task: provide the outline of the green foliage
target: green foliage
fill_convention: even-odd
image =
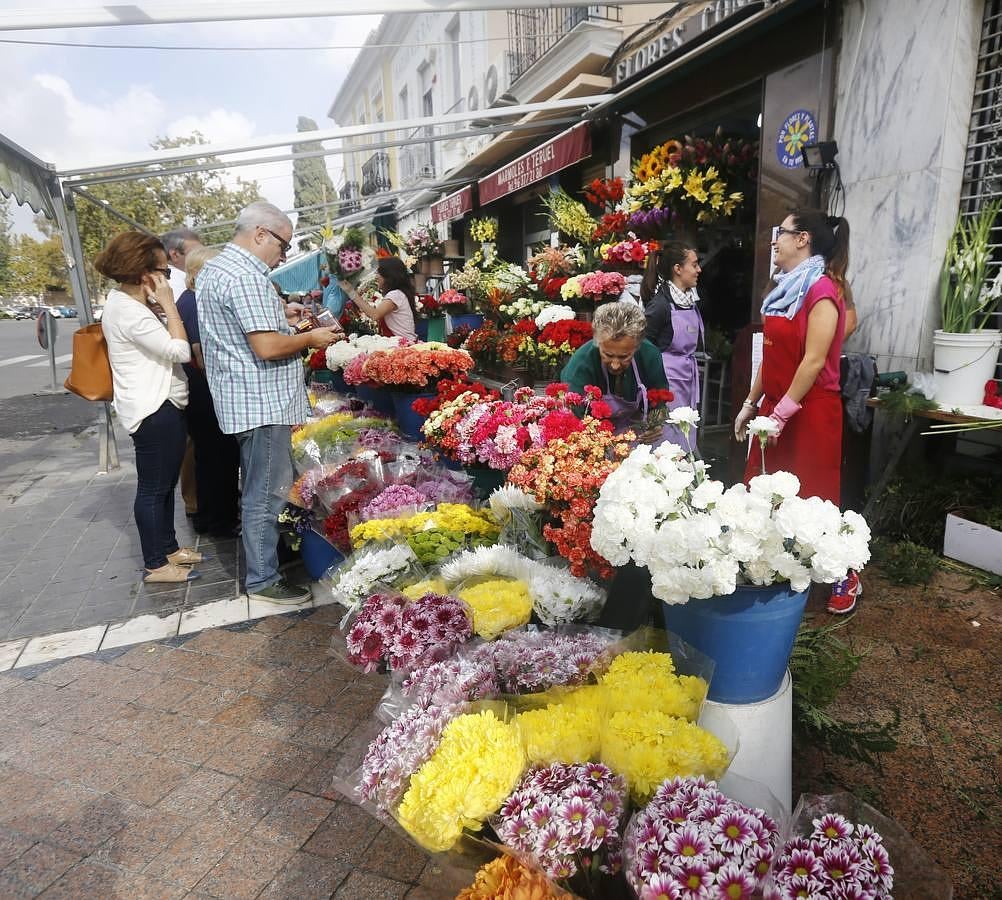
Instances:
[[[38,295],[48,290],[69,290],[69,279],[61,239],[57,233],[40,241],[26,235],[17,236],[11,240],[4,280],[9,291],[14,294]]]
[[[296,157],[293,161],[294,206],[298,208],[333,203],[338,200],[338,193],[327,171],[324,157],[312,157],[306,158]],[[309,209],[298,214],[297,230],[321,227],[330,221],[329,209]],[[300,116],[297,122],[297,132],[317,131],[317,123],[310,118]],[[323,150],[323,145],[318,141],[298,145],[294,152],[310,152]]]
[[[927,585],[940,566],[941,559],[937,553],[926,547],[910,541],[892,542],[878,539],[873,546],[873,560],[880,568],[882,573],[895,584]]]
[[[967,333],[986,327],[1002,296],[1002,272],[998,275],[992,284],[987,284],[987,268],[991,254],[991,233],[998,215],[1002,208],[1002,200],[996,200],[986,204],[975,217],[960,218],[948,246],[940,279],[940,297],[943,331],[955,333]]]
[[[890,416],[903,418],[906,423],[919,413],[939,409],[939,405],[933,400],[927,399],[922,393],[912,390],[905,386],[900,386],[880,393],[881,408]]]
[[[977,508],[1002,510],[1002,479],[987,475],[951,475],[938,471],[924,471],[919,469],[900,476],[891,482],[876,502],[870,524],[872,532],[890,541],[911,541],[936,552],[942,550],[946,513],[952,511],[968,517]]]
[[[855,652],[834,634],[851,620],[845,619],[833,624],[815,628],[802,624],[796,638],[789,666],[793,681],[793,701],[794,727],[801,738],[844,757],[872,765],[876,764],[876,754],[893,751],[897,747],[896,734],[901,716],[895,711],[893,722],[884,725],[874,721],[846,722],[830,714],[827,709],[856,672],[863,657]]]

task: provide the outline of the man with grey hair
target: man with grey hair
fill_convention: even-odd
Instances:
[[[291,221],[280,209],[264,201],[256,201],[240,211],[233,240],[203,267],[196,279],[196,296],[207,379],[222,433],[235,435],[240,446],[243,481],[241,509],[243,546],[246,564],[246,588],[249,598],[279,603],[298,603],[310,599],[311,590],[287,583],[278,573],[278,517],[292,481],[291,427],[305,421],[309,413],[300,355],[306,349],[326,348],[342,335],[338,330],[322,327],[299,335],[287,324],[282,305],[267,276],[286,256],[293,233]]]
[[[166,232],[160,237],[167,254],[170,271],[169,282],[176,301],[186,289],[186,255],[193,249],[204,245],[200,235],[196,232],[188,228],[183,227]]]

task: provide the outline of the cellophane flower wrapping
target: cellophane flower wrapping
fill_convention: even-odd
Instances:
[[[936,865],[901,825],[849,793],[842,792],[830,795],[802,794],[775,856],[765,884],[764,895],[768,900],[783,900],[806,895],[824,897],[864,897],[870,900],[883,900],[892,896],[917,900],[949,900],[952,896],[952,886],[944,871]]]
[[[540,872],[507,853],[502,854],[482,865],[475,875],[473,883],[458,894],[455,900],[573,900],[574,896],[555,885]]]
[[[625,779],[599,763],[582,762],[569,764],[559,763],[530,768],[496,814],[490,820],[497,836],[513,853],[539,867],[549,878],[566,883],[579,876],[581,885],[590,885],[593,876],[599,873],[613,875],[619,871],[621,862],[622,828],[628,794]],[[601,896],[588,891],[587,896]]]
[[[376,592],[378,586],[393,588],[401,584],[422,580],[426,574],[408,544],[404,543],[371,545],[355,553],[342,564],[340,568],[322,579],[325,589],[331,591],[334,600],[346,609],[346,615],[341,624],[343,628],[348,616],[358,610],[367,597]]]
[[[451,590],[470,608],[473,616],[473,627],[476,635],[491,641],[505,631],[528,623],[532,613],[532,602],[526,582],[518,579],[495,575],[485,575],[469,578]]]
[[[335,637],[335,648],[346,659],[351,664],[368,673],[384,667],[390,671],[404,672],[427,666],[450,656],[457,647],[471,638],[472,630],[469,612],[460,600],[446,595],[428,592],[413,600],[395,591],[383,590],[370,595],[363,603],[357,613],[348,621],[342,637]]]
[[[666,443],[655,449],[645,445],[635,448],[600,488],[590,537],[592,549],[615,567],[631,561],[651,571],[653,595],[667,603],[680,603],[733,593],[738,583],[764,585],[789,581],[794,590],[806,590],[812,581],[831,583],[845,576],[849,569],[861,569],[868,559],[870,532],[863,517],[852,511],[841,513],[835,505],[816,497],[804,499],[796,496],[801,483],[794,475],[784,472],[755,477],[747,487],[741,483],[725,489],[723,483],[707,478],[701,462],[692,460],[676,444]]]
[[[545,559],[551,555],[551,547],[542,534],[544,507],[530,495],[515,486],[503,485],[491,493],[487,502],[495,518],[502,526],[499,543],[514,547],[521,553],[531,559]]]
[[[745,805],[727,797],[713,781],[698,777],[674,777],[659,786],[646,806],[634,814],[626,828],[623,853],[623,866],[630,887],[642,898],[705,896],[750,898],[759,896],[779,838],[779,825],[765,810]]]

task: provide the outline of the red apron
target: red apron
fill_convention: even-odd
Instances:
[[[839,392],[820,388],[815,384],[801,401],[802,408],[789,419],[776,443],[766,448],[765,464],[768,472],[787,471],[796,475],[801,482],[800,497],[818,496],[840,506],[840,483],[842,428],[842,406]],[[763,396],[759,415],[768,416],[789,388],[803,357],[804,350],[796,319],[770,315],[764,317],[763,358],[761,365]],[[745,471],[745,483],[761,472],[761,454],[756,440],[752,445]]]

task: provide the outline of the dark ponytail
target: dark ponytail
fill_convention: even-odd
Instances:
[[[412,277],[401,259],[395,256],[391,256],[380,259],[377,264],[377,272],[383,276],[385,285],[385,294],[393,290],[398,290],[404,294],[410,307],[416,323],[418,319],[415,302],[416,293]]]
[[[641,302],[646,306],[655,295],[659,280],[670,281],[672,277],[674,266],[684,264],[688,254],[694,249],[689,245],[679,241],[672,241],[662,244],[658,253],[649,253],[640,289]]]
[[[790,211],[796,230],[807,232],[810,236],[812,253],[824,256],[827,265],[826,272],[839,289],[846,303],[852,305],[852,296],[846,277],[849,260],[849,245],[850,229],[848,221],[843,217],[828,216],[820,210],[809,208],[801,208]]]

